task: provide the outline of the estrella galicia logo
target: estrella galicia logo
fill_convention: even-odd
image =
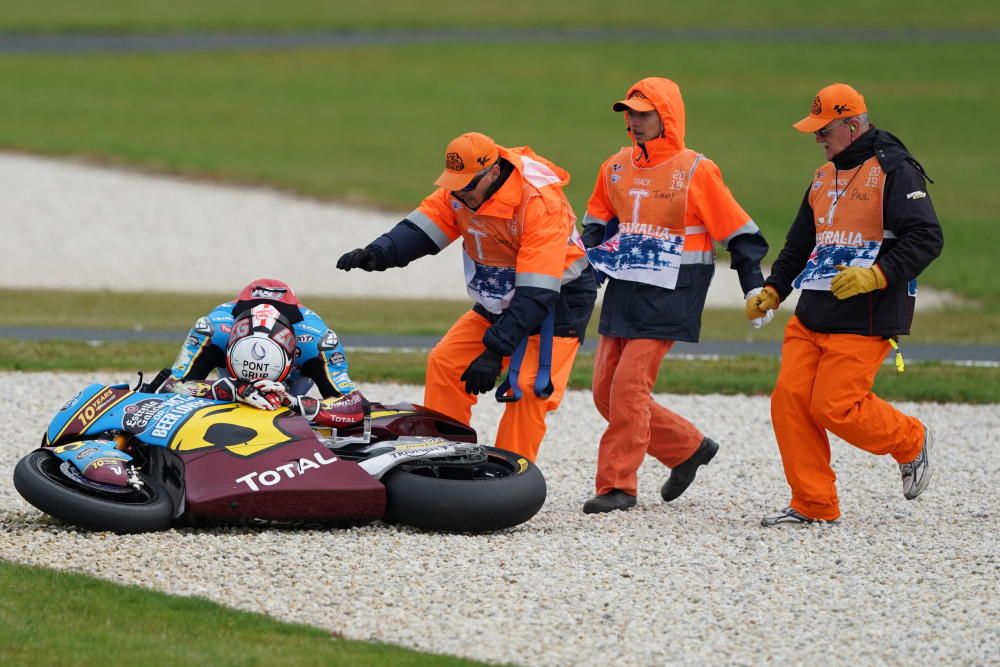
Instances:
[[[344,354],[338,351],[332,354],[329,359],[329,365],[337,365],[345,363],[346,361]]]
[[[162,407],[163,400],[158,398],[151,398],[136,402],[125,407],[122,422],[123,429],[137,436],[146,429],[152,416]]]

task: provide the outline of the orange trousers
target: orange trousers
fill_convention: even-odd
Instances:
[[[602,494],[618,489],[637,496],[637,472],[647,453],[672,469],[690,458],[700,445],[703,435],[692,423],[651,399],[651,393],[663,359],[674,343],[668,340],[618,338],[601,335],[596,353],[593,380],[593,398],[598,411],[609,423],[600,440],[596,480],[596,494]]]
[[[546,414],[557,409],[564,394],[579,345],[579,339],[555,336],[553,344],[551,378],[555,391],[546,399],[536,398],[533,388],[538,366],[539,336],[530,336],[521,366],[518,380],[523,393],[520,400],[506,404],[494,442],[494,446],[515,452],[534,462],[547,428],[545,421]],[[489,321],[472,310],[459,318],[429,354],[426,373],[424,405],[467,424],[471,421],[472,407],[479,401],[479,396],[466,393],[460,378],[472,361],[484,351],[482,340],[486,330],[490,325]],[[503,360],[503,370],[507,369],[509,358]],[[492,394],[485,394],[490,400],[494,400]]]
[[[792,491],[791,507],[807,517],[832,521],[840,516],[835,474],[830,464],[829,432],[866,451],[879,455],[890,454],[899,464],[913,460],[923,446],[924,428],[918,419],[903,414],[871,391],[875,377],[890,348],[889,340],[873,336],[816,333],[805,327],[796,317],[792,317],[785,330],[780,370],[771,399],[771,415],[787,481]]]

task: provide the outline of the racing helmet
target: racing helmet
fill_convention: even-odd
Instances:
[[[301,305],[292,288],[286,283],[277,279],[261,278],[253,281],[243,288],[237,297],[237,302],[250,302],[258,300],[265,300],[297,306]]]
[[[229,373],[237,380],[251,381],[266,379],[280,382],[286,378],[291,370],[296,348],[296,339],[293,328],[286,317],[273,305],[264,302],[246,310],[235,319],[229,338],[226,351],[226,363]]]

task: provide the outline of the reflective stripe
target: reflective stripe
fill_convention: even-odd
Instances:
[[[520,155],[523,168],[521,172],[524,179],[537,188],[562,183],[562,179],[547,165],[523,155]]]
[[[754,221],[750,219],[731,234],[720,240],[720,244],[727,248],[730,241],[735,237],[742,234],[755,234],[761,231]]]
[[[714,264],[715,258],[715,254],[714,250],[709,250],[707,251],[686,251],[682,252],[681,265]]]
[[[449,245],[451,241],[432,219],[417,209],[406,216],[407,219],[418,227],[422,231],[441,249]]]
[[[583,222],[584,225],[593,224],[597,224],[605,228],[608,222],[591,215],[592,214],[587,213],[584,217]]]
[[[697,166],[704,157],[700,152],[696,157],[689,171],[688,178],[688,183],[690,183]]]
[[[562,284],[566,284],[579,277],[586,268],[590,266],[590,262],[585,254],[576,260],[564,271],[561,281]]]
[[[685,227],[685,234],[687,235],[702,234],[707,232],[705,225],[699,225],[697,226]]]
[[[883,237],[884,239],[888,239],[892,238],[893,239],[897,238],[897,237],[893,231],[887,229],[883,229]]]
[[[560,278],[553,277],[545,274],[535,273],[524,273],[520,272],[516,274],[515,283],[515,287],[535,287],[559,292],[560,288]]]

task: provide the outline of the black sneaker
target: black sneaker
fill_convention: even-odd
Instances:
[[[627,510],[636,505],[636,497],[617,489],[615,489],[607,493],[597,495],[585,502],[583,509],[583,513],[589,514],[596,513],[603,513],[618,510]]]
[[[699,466],[708,464],[716,454],[719,448],[718,444],[709,438],[705,437],[700,444],[697,450],[685,461],[672,470],[668,479],[661,488],[661,497],[668,503],[682,495],[694,480]]]
[[[790,507],[786,508],[765,516],[761,521],[761,525],[765,527],[784,526],[801,526],[816,523],[834,525],[839,524],[838,520],[827,521],[819,519],[809,518]]]
[[[899,464],[905,498],[911,500],[916,498],[926,489],[931,477],[932,470],[929,460],[929,454],[934,443],[934,436],[929,427],[925,425],[925,437],[923,446],[917,457],[911,462]]]

